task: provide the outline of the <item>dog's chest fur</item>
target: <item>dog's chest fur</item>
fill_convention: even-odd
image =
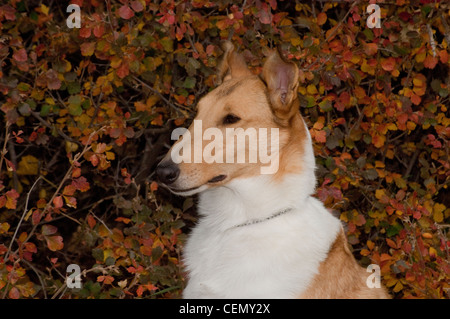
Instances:
[[[199,204],[200,220],[190,235],[185,248],[184,260],[189,276],[189,281],[182,297],[189,298],[293,298],[305,291],[318,271],[320,263],[324,260],[340,229],[340,222],[325,209],[322,203],[310,196],[314,188],[313,176],[303,175],[288,176],[276,186],[272,187],[270,179],[263,176],[233,181],[230,185],[204,192],[200,195]],[[288,207],[294,208],[289,212],[256,224],[240,227],[233,227],[249,220],[266,218]]]

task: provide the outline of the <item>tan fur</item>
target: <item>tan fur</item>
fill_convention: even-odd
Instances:
[[[385,299],[390,298],[384,287],[378,288],[369,288],[365,282],[370,274],[363,268],[359,266],[348,247],[347,240],[343,230],[341,230],[329,252],[326,260],[320,264],[319,272],[313,280],[310,286],[299,298],[314,299],[322,298],[333,299]]]

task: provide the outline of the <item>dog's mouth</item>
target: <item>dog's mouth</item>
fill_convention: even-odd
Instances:
[[[226,179],[227,175],[218,175],[209,180],[208,182],[199,186],[183,189],[178,188],[163,184],[166,187],[172,192],[178,195],[187,196],[202,192],[202,191],[207,189],[209,184],[210,185],[215,184],[220,182]]]
[[[224,180],[226,177],[226,175],[219,175],[211,179],[206,183],[211,184],[217,183]]]

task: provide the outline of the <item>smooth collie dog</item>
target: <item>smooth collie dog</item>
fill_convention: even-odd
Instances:
[[[261,174],[261,168],[268,165],[260,161],[253,162],[233,161],[181,161],[176,152],[170,151],[158,165],[156,172],[161,182],[175,194],[188,196],[199,193],[198,210],[200,217],[185,246],[184,261],[188,275],[188,283],[183,293],[183,298],[389,298],[385,288],[369,288],[366,282],[371,273],[358,265],[349,248],[341,223],[313,195],[316,183],[314,157],[311,138],[305,123],[299,112],[298,87],[298,68],[275,51],[267,58],[260,77],[251,73],[241,55],[237,53],[231,43],[225,41],[223,45],[224,55],[218,69],[219,85],[200,100],[195,120],[201,120],[201,134],[209,128],[215,128],[229,138],[231,128],[249,129],[278,128],[278,141],[269,139],[270,149],[276,146],[277,170],[271,174]],[[171,151],[177,146],[197,143],[185,135],[173,145]],[[225,139],[221,148],[226,150],[231,139]],[[194,134],[195,129],[192,124],[186,132]],[[227,154],[227,159],[236,159],[236,154]],[[246,147],[247,157],[251,147]]]

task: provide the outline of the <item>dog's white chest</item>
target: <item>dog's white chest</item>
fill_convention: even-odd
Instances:
[[[185,262],[189,275],[189,281],[184,293],[184,298],[291,298],[298,297],[308,286],[313,278],[318,272],[319,265],[326,257],[329,249],[340,227],[339,221],[330,215],[325,209],[321,203],[311,198],[305,204],[306,209],[296,210],[286,214],[258,224],[235,228],[220,232],[211,229],[207,223],[201,221],[193,231],[185,247]]]

